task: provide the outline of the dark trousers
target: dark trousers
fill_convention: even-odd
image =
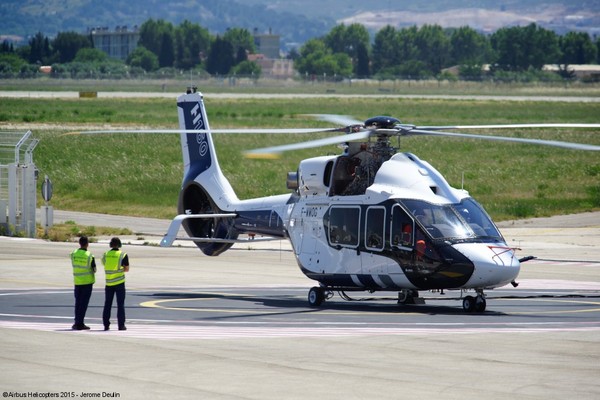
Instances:
[[[74,285],[75,309],[75,318],[74,325],[79,326],[84,325],[84,320],[90,299],[92,294],[93,284],[87,284],[83,285]]]
[[[114,286],[105,286],[105,300],[103,312],[103,323],[105,327],[109,327],[110,324],[111,310],[114,296],[116,295],[117,303],[117,319],[119,327],[125,327],[125,299],[126,295],[125,282]]]

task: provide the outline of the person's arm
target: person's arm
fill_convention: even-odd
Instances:
[[[128,255],[125,255],[122,261],[122,265],[124,272],[128,272],[129,270],[129,264]]]

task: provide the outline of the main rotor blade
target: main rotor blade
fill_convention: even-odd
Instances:
[[[351,116],[344,115],[326,114],[305,114],[318,119],[324,121],[344,126],[363,125],[364,121],[359,121]]]
[[[600,146],[567,142],[536,139],[518,138],[514,137],[494,136],[461,133],[455,132],[446,132],[431,130],[416,129],[409,131],[405,134],[406,136],[415,135],[428,135],[445,136],[466,138],[470,138],[499,141],[524,143],[540,145],[545,145],[580,150],[599,151],[600,150]]]
[[[84,135],[107,134],[131,133],[152,134],[168,134],[191,133],[205,133],[228,134],[296,134],[331,132],[339,132],[343,130],[339,128],[285,128],[263,129],[259,128],[249,129],[230,129],[212,129],[208,130],[180,129],[126,129],[104,130],[83,131],[69,132],[63,135]]]
[[[540,123],[536,124],[506,124],[484,125],[465,125],[443,126],[418,126],[417,129],[432,130],[465,129],[509,129],[532,128],[600,128],[600,124],[566,123]]]
[[[366,130],[350,134],[340,135],[332,137],[297,143],[250,150],[243,153],[249,158],[272,158],[277,157],[278,153],[287,151],[311,148],[357,140],[365,139],[369,137],[372,131]]]

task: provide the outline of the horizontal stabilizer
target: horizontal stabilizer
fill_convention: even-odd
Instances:
[[[180,240],[209,243],[233,243],[231,244],[240,243],[252,243],[261,242],[282,240],[282,237],[262,237],[258,238],[238,239],[223,239],[217,238],[195,237],[184,237],[177,237],[173,240]],[[163,245],[161,241],[161,246],[169,246],[167,245]]]
[[[177,234],[180,228],[183,221],[187,219],[191,219],[198,218],[202,219],[221,218],[233,218],[237,216],[235,213],[223,213],[219,214],[181,214],[176,216],[172,221],[169,227],[167,232],[163,238],[161,242],[161,247],[167,247],[171,246],[174,240],[178,239]],[[215,242],[219,239],[203,238],[204,239],[208,239],[208,241],[213,241]]]

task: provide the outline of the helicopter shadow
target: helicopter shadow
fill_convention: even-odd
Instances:
[[[209,317],[203,316],[201,320],[227,320],[298,315],[300,317],[305,315],[329,317],[334,315],[336,319],[342,317],[357,317],[357,313],[366,316],[396,315],[457,316],[499,317],[510,315],[500,311],[488,310],[481,313],[465,313],[457,300],[457,307],[450,304],[429,304],[407,305],[392,303],[389,299],[363,300],[359,299],[347,301],[339,298],[325,301],[318,307],[309,307],[306,299],[290,294],[259,295],[247,294],[215,293],[161,292],[150,294],[151,297],[162,300],[180,300],[184,303],[188,300],[209,300],[217,303],[199,307],[195,304],[191,306],[177,306],[178,311],[187,308],[191,311],[205,310],[213,312],[217,309],[224,312]]]

